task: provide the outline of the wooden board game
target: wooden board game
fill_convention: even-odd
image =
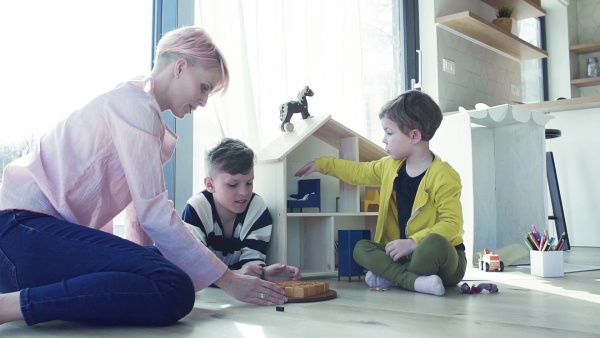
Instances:
[[[286,297],[290,298],[305,298],[317,295],[324,294],[329,292],[329,282],[307,281],[281,281],[276,283],[279,286],[286,290],[285,291]]]

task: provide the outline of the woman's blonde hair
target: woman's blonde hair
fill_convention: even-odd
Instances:
[[[196,67],[201,67],[209,71],[218,70],[222,73],[219,83],[215,84],[213,92],[226,91],[229,84],[229,74],[226,62],[223,56],[208,34],[203,29],[198,27],[189,26],[179,28],[168,32],[161,38],[156,48],[155,63],[155,67],[160,67],[165,66],[171,62],[180,58],[184,58],[192,65]]]

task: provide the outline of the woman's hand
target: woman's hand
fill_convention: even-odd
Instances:
[[[411,239],[399,239],[390,242],[386,245],[385,250],[386,248],[386,253],[392,260],[397,261],[402,257],[410,255],[414,251],[416,247],[416,243]]]
[[[235,273],[228,269],[223,276],[214,283],[216,285],[234,298],[240,301],[253,304],[262,305],[284,304],[287,300],[284,289],[271,282],[263,280],[259,278],[236,273]]]
[[[308,163],[295,173],[295,176],[298,177],[308,176],[309,175],[316,171],[316,165],[314,161],[312,161]]]

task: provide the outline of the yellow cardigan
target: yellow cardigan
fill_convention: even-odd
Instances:
[[[438,233],[447,239],[455,246],[463,243],[463,221],[460,197],[462,187],[458,173],[448,164],[436,156],[428,169],[419,186],[412,209],[412,213],[407,224],[408,237],[413,239],[418,244],[428,233]],[[374,241],[385,244],[389,242],[400,238],[396,204],[393,183],[402,164],[405,160],[394,160],[388,156],[376,161],[368,162],[358,162],[338,159],[333,157],[321,157],[316,160],[316,170],[320,173],[335,177],[349,184],[368,186],[379,186],[381,190],[378,217]]]

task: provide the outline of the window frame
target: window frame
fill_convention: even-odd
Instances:
[[[414,79],[416,83],[420,83],[422,81],[419,77],[419,60],[417,51],[420,51],[419,20],[419,5],[418,0],[402,0],[402,4],[400,9],[402,21],[399,26],[401,36],[403,37],[404,67],[404,91],[412,90],[412,80]]]
[[[169,200],[173,201],[176,210],[180,213],[182,213],[187,201],[193,194],[192,186],[193,178],[193,114],[188,114],[184,119],[178,120],[169,112],[163,112],[163,118],[168,127],[172,129],[178,136],[178,141],[174,154],[163,167],[164,178]],[[157,44],[163,34],[167,32],[182,26],[190,26],[194,24],[194,0],[154,0],[153,5],[152,50],[152,66],[155,56],[155,52]]]

